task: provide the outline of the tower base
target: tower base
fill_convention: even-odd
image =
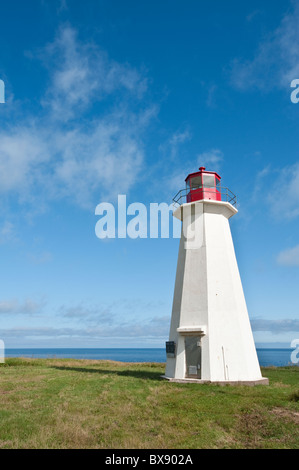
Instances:
[[[167,377],[164,374],[160,377],[169,381],[169,382],[182,383],[195,383],[200,385],[202,384],[206,384],[223,386],[227,385],[240,386],[244,385],[245,386],[268,385],[269,385],[269,379],[267,378],[263,378],[255,380],[233,381],[212,381],[197,379],[191,379],[187,378],[183,379],[179,379]]]

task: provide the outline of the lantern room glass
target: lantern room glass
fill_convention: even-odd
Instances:
[[[199,176],[198,176],[191,178],[190,177],[190,181],[191,189],[197,189],[202,187],[202,179],[200,174]]]
[[[203,179],[203,187],[206,188],[215,188],[215,175],[211,174],[204,174],[202,175]]]

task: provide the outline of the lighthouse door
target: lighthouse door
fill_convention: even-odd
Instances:
[[[201,344],[200,337],[196,336],[185,336],[185,345],[186,367],[186,378],[192,378],[201,379]]]

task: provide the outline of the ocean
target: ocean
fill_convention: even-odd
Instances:
[[[165,348],[88,348],[84,349],[74,348],[59,348],[25,349],[5,349],[5,357],[49,358],[60,358],[110,360],[126,362],[157,362],[164,363],[166,360]],[[260,366],[283,366],[292,365],[291,358],[292,349],[256,348]]]

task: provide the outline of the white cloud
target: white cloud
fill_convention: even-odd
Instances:
[[[192,136],[189,130],[185,129],[186,130],[179,130],[173,133],[166,142],[165,142],[159,146],[159,150],[164,154],[168,164],[169,164],[171,160],[171,164],[175,164],[175,160],[180,156],[180,149],[182,144],[190,140]]]
[[[270,175],[271,171],[270,165],[268,165],[261,170],[257,172],[255,179],[255,181],[252,192],[252,197],[253,201],[256,201],[260,195],[262,190],[266,187],[268,187],[268,183],[265,182],[267,177]]]
[[[257,88],[266,91],[276,87],[281,88],[289,87],[291,80],[299,77],[299,38],[298,34],[299,12],[299,1],[294,1],[292,11],[285,14],[278,27],[261,41],[257,50],[255,56],[252,60],[235,59],[232,65],[231,76],[232,84],[237,88],[241,90],[246,90],[249,88]]]
[[[111,325],[109,321],[103,322],[101,326],[83,327],[78,328],[70,327],[47,327],[43,326],[19,327],[10,328],[1,330],[1,334],[3,339],[21,337],[23,340],[29,337],[46,337],[55,339],[63,336],[67,339],[74,337],[82,338],[83,339],[87,337],[91,339],[112,338],[123,338],[127,339],[132,338],[142,339],[151,338],[159,338],[166,339],[169,329],[169,317],[155,317],[147,321],[133,321],[116,325]],[[79,317],[83,312],[78,312]]]
[[[279,169],[279,176],[269,184],[269,188],[268,201],[270,204],[272,214],[277,218],[293,219],[299,216],[299,161],[298,163]]]
[[[16,124],[12,122],[0,131],[0,192],[18,196],[21,201],[40,207],[50,199],[67,198],[83,207],[90,207],[96,203],[100,197],[110,198],[119,193],[129,191],[135,183],[144,159],[142,136],[157,111],[155,106],[142,104],[137,111],[136,103],[145,94],[147,86],[146,80],[140,72],[126,64],[120,64],[111,59],[96,45],[79,41],[75,30],[67,26],[62,28],[53,43],[47,45],[39,55],[49,68],[50,84],[42,101],[41,115],[27,116]],[[95,111],[93,105],[102,101],[106,103]],[[112,98],[105,101],[106,96]]]
[[[246,20],[249,22],[253,21],[257,16],[261,14],[261,11],[259,10],[255,10],[253,11],[249,14],[246,16]]]
[[[54,114],[55,119],[65,121],[76,116],[77,112],[96,102],[104,99],[107,95],[120,90],[126,90],[131,94],[140,98],[147,89],[147,80],[135,69],[126,64],[121,64],[112,60],[98,47],[91,43],[83,43],[78,40],[77,33],[73,28],[66,26],[60,30],[55,40],[44,49],[41,56],[50,69],[52,82],[47,92],[46,98],[43,102],[45,106],[49,106]]]
[[[99,121],[92,124],[88,130],[80,129],[72,130],[65,134],[58,137],[56,143],[61,159],[56,163],[55,172],[55,179],[62,191],[67,195],[73,197],[81,206],[89,202],[89,198],[98,188],[109,198],[121,193],[127,193],[133,184],[141,168],[144,156],[142,145],[138,136],[138,121],[135,128],[131,128],[131,124],[124,124],[118,116],[112,116],[108,119]]]
[[[0,192],[17,191],[22,187],[22,191],[28,189],[35,180],[36,172],[50,157],[47,144],[42,135],[38,135],[40,131],[32,126],[14,127],[9,131],[0,130]]]
[[[45,304],[44,300],[38,302],[31,299],[26,299],[25,301],[21,302],[15,299],[10,300],[0,300],[0,314],[7,315],[23,314],[27,314],[32,315],[41,312]]]
[[[173,134],[169,140],[170,146],[176,146],[181,143],[183,143],[188,140],[190,140],[191,136],[189,130],[184,130],[186,131],[178,131]]]
[[[115,316],[111,307],[111,306],[104,307],[98,306],[86,306],[82,304],[78,304],[80,305],[66,307],[62,306],[60,310],[60,314],[65,318],[75,320],[79,320],[81,325],[83,321],[85,324],[90,323],[100,325],[109,325],[113,323]]]
[[[212,109],[217,107],[216,106],[218,95],[218,86],[215,84],[213,84],[209,86],[208,90],[206,103],[207,107]]]
[[[219,171],[220,168],[224,158],[224,156],[221,150],[217,149],[212,149],[210,150],[202,153],[197,156],[198,167],[199,166],[205,166],[207,170],[212,171]]]
[[[9,221],[6,220],[0,228],[0,244],[17,240],[17,238],[14,225]]]
[[[46,251],[39,253],[28,253],[27,256],[28,260],[32,263],[36,265],[44,264],[50,262],[52,259],[52,255],[50,252]]]
[[[278,334],[286,332],[299,332],[299,319],[280,319],[274,320],[260,319],[256,318],[251,320],[252,331],[268,331],[275,334]]]
[[[298,266],[299,268],[299,245],[298,245],[294,247],[283,251],[278,255],[277,260],[278,264],[285,266]]]

